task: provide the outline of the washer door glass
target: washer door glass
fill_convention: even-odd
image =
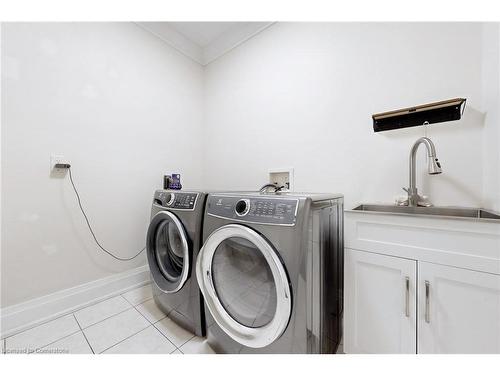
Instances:
[[[152,277],[157,286],[166,293],[170,293],[178,291],[186,281],[190,265],[188,239],[185,230],[178,218],[172,212],[164,211],[155,215],[152,220],[148,231],[147,246],[147,254]]]
[[[212,262],[212,271],[213,281],[216,293],[222,305],[234,320],[248,327],[261,327],[271,322],[276,310],[276,289],[270,266],[260,250],[249,240],[239,237],[232,237],[221,242],[215,251]]]
[[[291,314],[291,293],[289,280],[284,266],[276,250],[262,235],[250,228],[236,224],[229,224],[214,231],[206,240],[198,256],[196,268],[197,280],[209,311],[216,322],[226,334],[239,343],[249,347],[258,348],[271,344],[281,336],[287,327]]]
[[[172,220],[165,219],[159,224],[156,233],[156,237],[155,254],[158,265],[162,274],[171,281],[175,281],[182,275],[184,260],[184,255],[182,239],[182,235],[179,229]]]

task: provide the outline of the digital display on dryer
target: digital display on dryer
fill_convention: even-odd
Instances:
[[[193,209],[195,205],[196,201],[197,194],[195,193],[175,193],[175,199],[171,207],[179,209]]]
[[[289,217],[295,214],[296,201],[291,202],[287,202],[268,200],[257,200],[252,203],[249,213],[250,216],[272,218],[277,220],[281,220],[285,219],[285,216]]]
[[[296,213],[298,205],[298,199],[286,198],[269,198],[245,196],[214,196],[209,196],[207,209],[207,213],[210,215],[242,221],[256,223],[280,225],[295,225],[296,221]],[[244,210],[240,209],[241,201],[245,201],[246,206]]]

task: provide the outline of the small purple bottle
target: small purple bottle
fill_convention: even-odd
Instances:
[[[170,182],[169,189],[176,190],[181,190],[182,188],[181,182],[180,179],[181,178],[180,174],[172,174],[172,178]]]

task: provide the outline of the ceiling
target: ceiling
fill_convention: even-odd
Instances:
[[[238,27],[238,22],[172,22],[168,25],[198,45],[203,48],[204,48],[223,34],[230,31],[232,27]]]
[[[254,36],[273,24],[272,22],[138,22],[137,25],[150,32],[198,63],[206,65]]]

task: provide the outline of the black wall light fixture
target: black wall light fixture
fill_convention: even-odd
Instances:
[[[378,132],[397,129],[424,125],[457,120],[461,119],[465,106],[466,98],[456,98],[427,104],[372,115],[374,132]]]

